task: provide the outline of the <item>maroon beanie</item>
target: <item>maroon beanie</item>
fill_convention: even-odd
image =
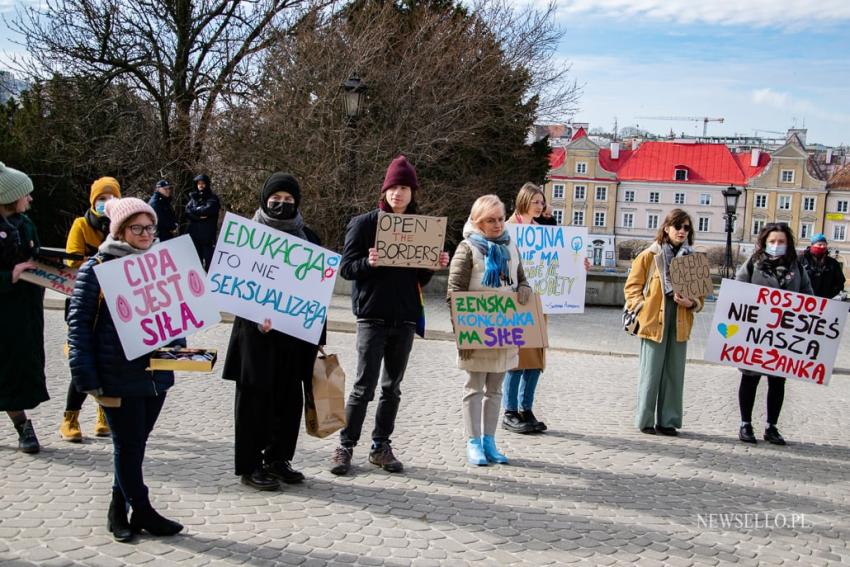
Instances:
[[[410,187],[413,191],[419,188],[415,169],[404,155],[400,155],[392,161],[387,170],[381,190],[383,192],[391,187],[399,185]]]

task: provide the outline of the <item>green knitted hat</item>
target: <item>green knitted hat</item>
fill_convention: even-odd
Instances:
[[[0,204],[10,204],[27,195],[33,191],[33,184],[30,178],[24,173],[20,171],[6,166],[0,161]]]

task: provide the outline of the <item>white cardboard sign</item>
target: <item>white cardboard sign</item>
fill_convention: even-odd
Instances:
[[[222,226],[208,275],[210,292],[220,309],[258,323],[270,318],[273,329],[317,345],[326,320],[340,261],[340,255],[292,235],[228,212]]]
[[[154,246],[144,253],[134,254],[95,265],[94,270],[104,295],[104,301],[110,312],[127,359],[132,360],[179,339],[220,322],[220,313],[207,292],[204,272],[190,237],[186,235]]]

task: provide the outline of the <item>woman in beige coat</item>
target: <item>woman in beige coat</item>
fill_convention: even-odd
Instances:
[[[496,195],[485,195],[475,201],[463,232],[465,238],[458,246],[450,266],[448,286],[449,301],[452,292],[475,291],[488,291],[517,292],[519,302],[524,305],[532,295],[521,266],[518,250],[505,229],[505,207]],[[470,464],[485,465],[489,462],[507,463],[507,458],[497,450],[494,438],[500,414],[502,380],[506,371],[516,367],[518,362],[518,347],[499,349],[459,350],[458,367],[468,372],[463,399],[463,414],[467,438],[467,457]]]

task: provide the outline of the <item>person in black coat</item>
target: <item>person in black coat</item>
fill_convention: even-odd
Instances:
[[[25,410],[34,408],[49,398],[46,387],[44,341],[44,288],[21,280],[24,271],[34,267],[32,260],[40,247],[36,227],[25,213],[32,201],[33,183],[26,174],[0,163],[0,309],[3,315],[3,323],[0,327],[0,411],[6,411],[19,435],[18,450],[27,453],[39,453],[40,447],[32,423]]]
[[[352,308],[357,320],[357,344],[358,360],[356,380],[345,407],[347,426],[340,432],[340,444],[332,456],[330,472],[344,476],[350,469],[353,450],[359,440],[368,405],[373,398],[380,379],[381,392],[375,418],[369,461],[389,472],[401,472],[404,466],[395,456],[390,445],[401,396],[400,388],[422,311],[421,290],[431,279],[434,270],[377,266],[378,251],[374,248],[379,210],[374,210],[351,219],[348,225],[340,267],[340,276],[353,281]],[[378,209],[397,214],[416,214],[415,194],[419,187],[415,169],[404,156],[398,156],[388,167],[381,191]],[[444,268],[448,265],[448,253],[442,252],[439,261]]]
[[[157,235],[160,241],[164,242],[178,235],[179,229],[176,215],[172,203],[172,193],[173,189],[171,184],[167,179],[163,179],[157,182],[154,192],[148,202],[157,215]]]
[[[303,482],[305,476],[291,466],[301,425],[305,387],[310,388],[318,346],[272,329],[270,318],[259,324],[237,316],[233,325],[222,377],[236,382],[235,403],[235,471],[243,483],[260,490],[277,490],[282,482],[290,484]],[[320,238],[305,225],[300,212],[301,190],[297,181],[291,174],[279,172],[270,176],[261,190],[259,207],[252,220],[321,246]],[[325,345],[325,328],[318,344]]]
[[[131,360],[126,359],[113,319],[101,295],[101,286],[94,271],[95,265],[129,255],[142,253],[153,245],[157,217],[152,208],[144,201],[134,198],[112,199],[107,203],[106,212],[111,221],[109,234],[97,253],[79,269],[68,312],[69,361],[73,383],[77,390],[93,396],[104,409],[112,433],[115,476],[107,519],[107,527],[117,541],[126,542],[143,529],[154,535],[173,535],[182,530],[183,526],[162,516],[152,507],[143,477],[142,468],[146,444],[164,403],[167,392],[174,383],[174,374],[170,371],[148,371],[149,359],[147,355]],[[133,509],[132,519],[127,520],[127,504]],[[185,340],[177,340],[171,346],[185,346]]]
[[[823,233],[813,235],[810,245],[800,258],[800,263],[807,272],[815,296],[826,298],[833,298],[844,290],[845,278],[841,264],[835,259],[829,256],[827,239]]]
[[[204,269],[208,270],[213,256],[218,225],[218,219],[221,208],[219,198],[212,191],[210,178],[204,174],[194,177],[195,189],[189,193],[189,200],[185,208],[185,212],[188,219],[188,231],[196,248]]]

